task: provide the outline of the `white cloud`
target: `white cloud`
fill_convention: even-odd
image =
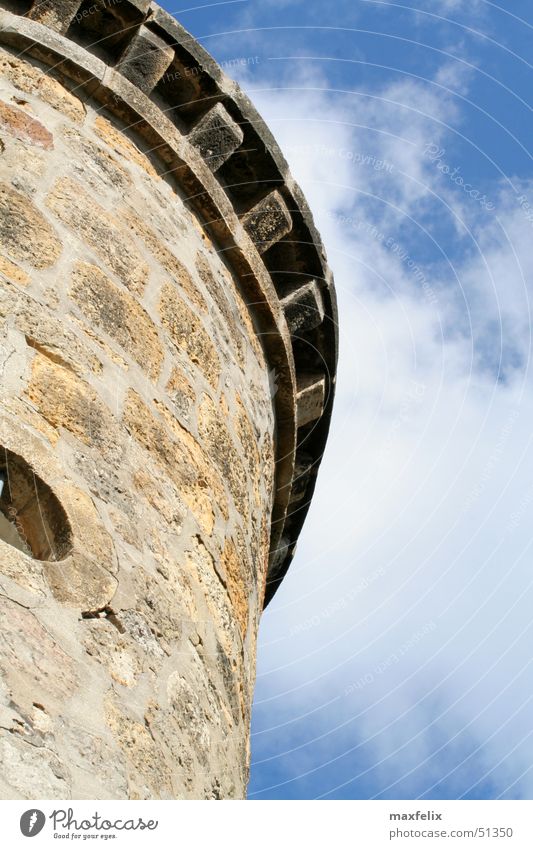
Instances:
[[[335,274],[340,306],[341,334],[338,392],[333,425],[316,492],[295,562],[262,624],[258,697],[269,709],[269,723],[290,722],[274,735],[291,747],[304,730],[309,739],[319,736],[312,751],[296,747],[290,759],[295,776],[319,768],[329,788],[336,784],[325,762],[341,752],[338,784],[372,762],[382,790],[391,797],[433,793],[444,773],[449,794],[462,794],[486,772],[499,791],[527,795],[533,790],[526,740],[533,730],[525,699],[533,690],[533,666],[529,664],[532,587],[529,518],[533,509],[530,438],[533,403],[528,365],[530,350],[531,227],[508,184],[494,187],[495,211],[489,214],[444,176],[423,153],[427,141],[454,143],[447,126],[459,116],[453,99],[419,81],[398,82],[366,99],[317,91],[317,79],[299,74],[288,91],[262,89],[250,94],[270,124],[313,208]],[[428,231],[441,251],[440,260],[423,261]],[[450,210],[465,221],[454,238]],[[302,725],[294,720],[313,710]],[[440,755],[425,761],[442,744]]]

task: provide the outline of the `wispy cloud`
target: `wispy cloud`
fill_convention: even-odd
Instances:
[[[335,273],[340,305],[341,339],[338,392],[332,432],[298,556],[262,627],[254,748],[258,762],[270,751],[279,751],[279,759],[258,765],[255,773],[262,786],[290,774],[304,786],[319,774],[325,792],[397,796],[474,794],[489,785],[493,794],[529,795],[533,788],[526,742],[533,732],[527,694],[533,692],[533,667],[530,663],[532,581],[528,516],[533,506],[530,437],[533,403],[528,367],[530,352],[531,225],[517,201],[517,193],[531,194],[531,184],[503,177],[490,185],[495,208],[488,212],[423,153],[430,142],[452,151],[462,115],[456,97],[438,86],[407,78],[357,96],[328,90],[327,80],[300,64],[285,80],[267,73],[253,79],[250,94],[270,124],[312,206]],[[466,93],[469,82],[442,65],[433,81],[455,83]]]

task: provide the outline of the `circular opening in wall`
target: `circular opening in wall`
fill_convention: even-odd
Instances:
[[[41,561],[56,561],[64,559],[70,552],[72,547],[72,532],[66,513],[50,487],[40,478],[23,458],[5,448],[0,448],[0,540]]]

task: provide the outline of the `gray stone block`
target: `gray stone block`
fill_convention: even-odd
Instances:
[[[297,453],[295,464],[294,474],[290,498],[290,507],[292,508],[300,504],[304,499],[307,491],[308,485],[314,466],[313,458],[308,453]]]
[[[116,68],[119,72],[146,94],[150,93],[167,70],[174,58],[174,50],[162,39],[142,25],[124,52]]]
[[[292,219],[289,211],[280,193],[276,189],[264,198],[243,216],[243,225],[260,253],[264,252],[292,230]]]
[[[35,0],[31,9],[28,14],[29,18],[42,24],[62,34],[66,33],[81,4],[82,0]]]
[[[318,419],[322,414],[324,406],[325,394],[325,377],[318,375],[303,375],[298,380],[298,384],[296,401],[297,405],[297,426],[301,427]]]
[[[324,318],[324,303],[317,282],[313,280],[293,292],[281,301],[290,332],[294,335],[310,330],[321,324]]]
[[[287,536],[282,536],[277,546],[270,554],[269,563],[268,580],[273,581],[280,577],[283,571],[283,566],[288,556],[289,556],[290,540]]]
[[[199,121],[191,131],[188,137],[191,142],[199,151],[212,171],[216,171],[233,153],[242,143],[244,136],[242,129],[231,117],[223,105],[219,102]]]

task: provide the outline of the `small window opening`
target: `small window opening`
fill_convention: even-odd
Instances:
[[[29,464],[20,456],[4,448],[0,448],[0,540],[41,561],[56,561],[64,559],[69,553],[72,547],[72,536],[69,521],[63,508],[49,486],[37,476]]]

